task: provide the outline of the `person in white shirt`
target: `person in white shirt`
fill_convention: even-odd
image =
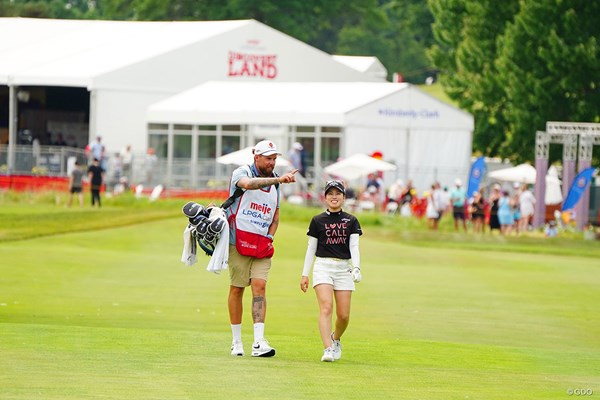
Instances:
[[[520,205],[520,214],[519,227],[521,232],[526,232],[528,229],[532,218],[534,213],[535,208],[536,200],[533,194],[529,189],[527,184],[523,184],[521,189],[521,193],[519,197]]]

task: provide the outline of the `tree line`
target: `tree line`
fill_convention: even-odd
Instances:
[[[160,21],[255,19],[330,54],[377,56],[391,74],[398,72],[406,82],[421,84],[429,78],[438,79],[447,95],[462,109],[475,116],[474,154],[507,158],[517,162],[534,160],[535,131],[545,129],[546,121],[600,122],[600,25],[596,22],[600,11],[600,2],[571,0],[501,1],[485,0],[96,0],[0,0],[0,16],[18,16],[43,18]],[[551,162],[561,158],[561,147],[551,146]]]

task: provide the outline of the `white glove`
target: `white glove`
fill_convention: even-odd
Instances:
[[[354,282],[357,283],[361,281],[362,277],[359,267],[354,267],[352,271],[352,277]]]

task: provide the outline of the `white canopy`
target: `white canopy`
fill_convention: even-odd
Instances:
[[[240,150],[232,152],[222,156],[216,158],[216,161],[221,164],[228,165],[245,165],[252,164],[253,160],[253,145]],[[278,155],[276,162],[276,167],[289,167],[291,166],[290,162]]]
[[[531,184],[535,184],[537,172],[535,168],[529,164],[525,163],[514,167],[493,171],[488,174],[488,177],[494,179],[501,181],[521,183]],[[558,177],[558,173],[556,167],[552,166],[547,171],[546,180],[545,204],[557,204],[562,202],[562,196],[561,183]]]
[[[534,184],[536,180],[536,169],[530,164],[525,163],[514,167],[493,171],[488,174],[488,177],[494,179],[502,181],[524,183],[530,184]]]
[[[369,156],[361,153],[360,152],[328,166],[324,170],[326,173],[331,175],[341,177],[347,180],[352,180],[357,179],[378,171],[396,171],[396,166],[392,164]]]

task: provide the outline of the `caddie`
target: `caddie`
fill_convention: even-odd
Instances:
[[[275,350],[264,337],[266,309],[266,285],[274,251],[273,240],[279,224],[280,184],[292,183],[296,181],[297,169],[278,177],[274,172],[277,156],[281,155],[272,141],[264,140],[257,143],[253,149],[254,161],[252,165],[243,165],[233,171],[230,184],[230,196],[239,188],[244,191],[226,211],[230,230],[229,260],[230,286],[228,301],[228,307],[233,338],[231,349],[231,356],[244,356],[244,351],[241,333],[242,329],[243,295],[246,287],[250,286],[252,291],[252,316],[254,324],[254,341],[251,353],[253,357],[271,357],[275,355]]]

